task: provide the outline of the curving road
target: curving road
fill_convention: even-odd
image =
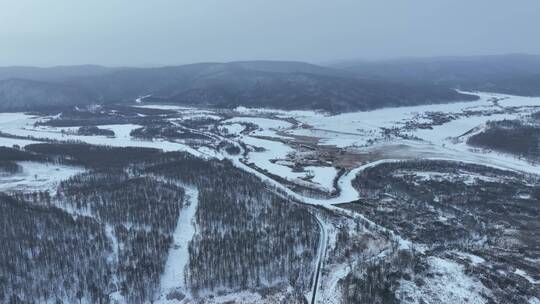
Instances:
[[[314,281],[312,287],[311,295],[311,299],[310,303],[315,304],[317,301],[317,294],[322,268],[326,255],[328,238],[326,228],[317,215],[313,215],[317,222],[320,228],[320,239],[318,253],[317,261],[316,270],[314,274]]]

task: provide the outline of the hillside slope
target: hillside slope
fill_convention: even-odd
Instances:
[[[97,100],[96,96],[79,88],[72,87],[62,84],[50,83],[31,80],[17,79],[9,79],[7,80],[0,80],[0,110],[8,111],[17,110],[36,110],[70,105],[82,105],[89,104]]]
[[[476,90],[527,96],[540,96],[540,55],[511,54],[507,55],[454,57],[415,58],[374,62],[360,61],[351,61],[335,64],[334,67],[346,70],[360,77],[385,81],[393,81],[403,83],[418,83],[426,85],[432,84],[469,90]]]
[[[406,84],[395,82],[358,78],[348,71],[298,62],[251,61],[249,62],[215,63],[204,63],[170,67],[150,68],[128,68],[104,70],[100,68],[68,73],[50,69],[51,73],[59,77],[52,77],[47,81],[40,81],[44,76],[38,73],[30,80],[16,80],[20,85],[13,85],[14,80],[4,80],[3,93],[0,97],[0,110],[26,109],[49,106],[78,104],[131,102],[141,96],[152,95],[148,100],[186,105],[212,107],[227,107],[243,106],[285,109],[314,109],[335,112],[355,111],[386,107],[470,100],[476,100],[475,96],[458,93],[447,87],[430,84]],[[19,88],[24,81],[25,93]]]

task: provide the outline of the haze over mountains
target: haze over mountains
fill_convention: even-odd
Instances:
[[[401,59],[389,61],[369,62],[355,61],[341,62],[334,67],[341,68],[362,77],[394,82],[432,84],[448,87],[455,87],[467,90],[489,91],[494,92],[527,96],[540,96],[540,55],[510,54],[509,55],[489,56],[443,57]]]
[[[540,96],[540,56],[528,55],[505,55],[501,56],[449,57],[393,60],[381,62],[343,62],[331,67],[326,67],[300,62],[254,61],[223,63],[205,63],[153,68],[110,68],[88,65],[45,68],[23,67],[0,67],[0,111],[15,111],[97,103],[109,103],[132,102],[138,97],[150,95],[145,101],[161,102],[204,107],[233,107],[237,106],[262,107],[284,109],[313,109],[337,112],[367,110],[384,107],[476,100],[477,96],[455,92],[455,88],[534,96]]]

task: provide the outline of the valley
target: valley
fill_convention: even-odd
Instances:
[[[538,218],[540,208],[538,181],[540,169],[530,147],[525,155],[485,144],[481,146],[470,143],[498,121],[520,121],[509,126],[536,128],[540,98],[463,91],[480,97],[475,101],[391,108],[336,114],[311,110],[284,110],[238,107],[232,109],[196,108],[151,102],[144,98],[132,103],[69,107],[57,111],[0,113],[0,143],[4,148],[0,176],[3,208],[11,212],[23,205],[35,212],[60,212],[64,222],[56,223],[43,217],[44,224],[62,228],[70,221],[86,221],[85,230],[75,230],[84,239],[100,237],[99,260],[88,260],[104,283],[99,286],[68,279],[72,287],[43,294],[47,281],[24,288],[24,277],[15,282],[9,269],[0,278],[9,281],[0,297],[17,289],[25,300],[39,294],[39,299],[127,302],[182,303],[280,303],[389,303],[393,299],[402,303],[442,302],[503,303],[510,301],[536,303],[540,297]],[[50,271],[47,263],[37,261],[36,271]],[[150,262],[143,271],[132,266],[144,260]],[[13,231],[12,238],[26,238],[21,231]],[[57,235],[57,242],[67,242],[68,235]],[[61,269],[76,269],[70,263]]]

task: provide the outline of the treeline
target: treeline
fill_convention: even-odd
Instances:
[[[19,148],[0,147],[0,160],[5,161],[33,161],[44,160],[47,158],[42,155],[39,155],[35,153],[30,153],[32,152],[22,150]]]
[[[85,166],[89,168],[96,168],[123,167],[129,164],[157,157],[162,152],[158,149],[130,147],[119,147],[97,146],[81,143],[45,143],[41,144],[30,144],[25,147],[26,151],[37,153],[46,156],[48,159],[68,164]]]
[[[37,161],[47,159],[44,156],[29,152],[21,150],[20,148],[16,148],[0,147],[0,175],[5,174],[9,175],[21,172],[23,168],[16,161]]]
[[[135,129],[130,132],[130,136],[138,138],[150,140],[159,138],[171,140],[208,140],[211,138],[203,134],[196,133],[188,129],[176,126],[170,124],[154,124],[150,126],[143,127]]]
[[[0,176],[2,173],[7,174],[14,174],[22,171],[22,167],[15,162],[11,161],[8,161],[0,160]]]
[[[177,112],[168,110],[145,108],[117,105],[105,105],[92,108],[91,106],[78,108],[72,107],[65,107],[59,108],[56,112],[51,110],[48,114],[56,114],[60,112],[62,114],[51,119],[38,121],[34,124],[38,126],[65,127],[86,127],[119,124],[151,124],[155,121],[163,120],[163,116],[175,114]]]
[[[487,128],[483,131],[470,137],[467,141],[467,144],[474,146],[491,149],[502,152],[509,153],[535,161],[540,161],[540,126],[531,125],[519,120],[503,120],[501,121],[491,121],[487,123]]]
[[[95,136],[93,135],[102,136],[106,136],[113,137],[115,136],[115,132],[111,130],[107,129],[102,129],[95,126],[83,126],[78,129],[77,133],[78,135],[89,136]]]

